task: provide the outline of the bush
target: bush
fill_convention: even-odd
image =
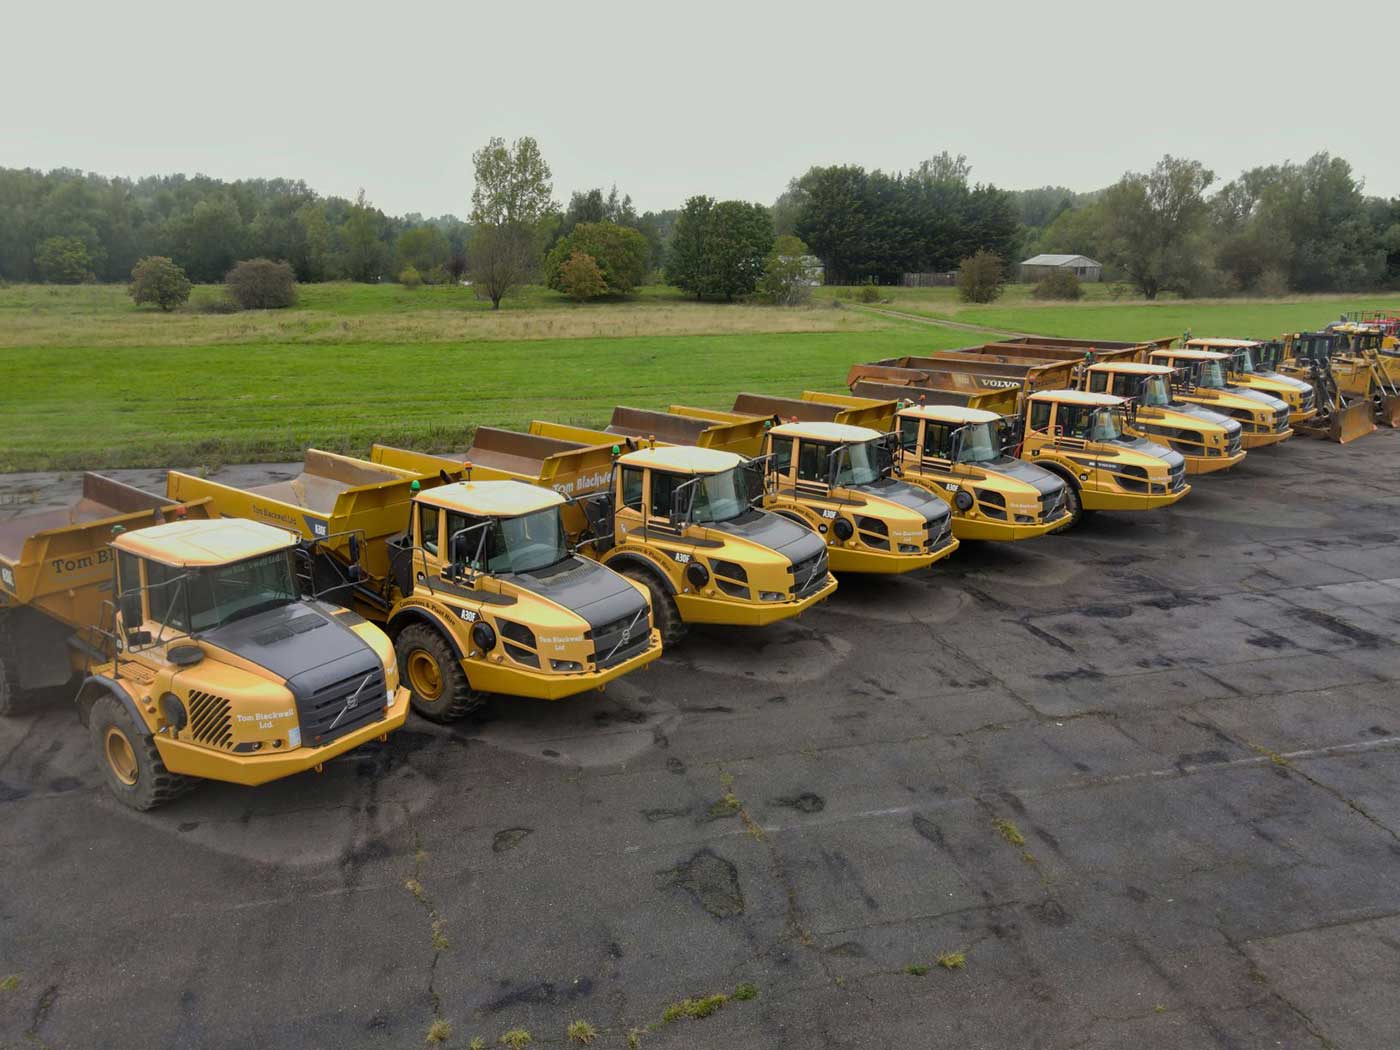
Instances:
[[[242,309],[273,309],[290,307],[295,304],[297,296],[295,276],[291,266],[284,262],[274,262],[265,258],[241,261],[225,276],[228,296]]]
[[[789,235],[777,238],[772,250],[765,261],[764,272],[757,285],[757,292],[764,301],[775,305],[792,306],[802,305],[811,299],[814,277],[805,261],[808,251],[807,246],[798,238]]]
[[[988,303],[1000,297],[1005,279],[1002,259],[988,250],[980,250],[972,256],[962,260],[956,278],[960,299],[965,302]]]
[[[410,264],[404,267],[398,276],[398,283],[407,288],[411,289],[415,289],[423,284],[423,279],[419,272],[414,266]]]
[[[570,234],[561,239],[550,251],[544,263],[544,276],[549,287],[571,294],[564,288],[560,274],[563,267],[576,251],[590,255],[605,281],[605,291],[597,294],[627,295],[645,280],[650,260],[651,248],[644,235],[634,229],[609,222],[579,223]]]
[[[445,285],[454,283],[454,278],[445,265],[439,265],[432,268],[424,279],[426,283],[433,285]]]
[[[1079,300],[1084,296],[1082,283],[1076,274],[1069,270],[1057,270],[1052,272],[1036,284],[1032,292],[1032,297],[1039,300]]]
[[[131,281],[128,291],[136,304],[152,303],[167,312],[185,303],[189,298],[192,286],[184,271],[169,258],[158,256],[148,256],[138,261],[131,273]]]
[[[881,300],[881,296],[878,287],[872,282],[868,282],[861,287],[857,295],[858,301],[862,303],[875,303]]]
[[[38,274],[43,281],[64,284],[78,284],[94,279],[89,252],[83,241],[73,237],[51,237],[39,243],[34,260]]]
[[[603,274],[595,259],[590,255],[580,250],[574,250],[558,269],[555,280],[555,287],[576,301],[582,301],[603,295],[609,290]]]

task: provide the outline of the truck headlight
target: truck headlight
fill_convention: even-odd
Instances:
[[[300,726],[288,730],[287,741],[289,749],[300,747],[302,742]]]
[[[394,688],[392,687],[386,689],[385,700],[385,708],[387,709],[391,707],[393,703],[395,692]]]
[[[760,601],[773,602],[785,600],[785,595],[778,592],[760,591]]]

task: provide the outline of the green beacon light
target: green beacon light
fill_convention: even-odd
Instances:
[[[410,489],[410,493],[416,494],[421,491],[421,482],[416,479],[411,482]]]

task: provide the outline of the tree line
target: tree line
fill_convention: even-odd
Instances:
[[[1009,276],[1020,259],[1045,251],[1088,255],[1106,264],[1106,278],[1130,283],[1149,299],[1167,290],[1187,295],[1340,290],[1400,285],[1400,201],[1369,196],[1344,159],[1321,153],[1304,162],[1257,167],[1222,185],[1200,162],[1168,156],[1147,172],[1129,172],[1111,187],[1083,194],[1058,186],[1011,192],[973,179],[967,157],[939,153],[908,171],[869,170],[857,165],[818,166],[795,178],[771,207],[698,195],[672,210],[639,212],[617,186],[573,192],[565,206],[555,201],[551,171],[534,139],[494,139],[475,154],[470,216],[389,216],[366,200],[320,195],[298,180],[223,180],[197,175],[112,178],[71,170],[0,169],[0,279],[18,281],[125,281],[142,258],[167,257],[195,283],[220,282],[238,261],[256,258],[285,261],[299,282],[335,280],[447,283],[470,278],[496,303],[520,285],[537,279],[577,298],[627,294],[657,276],[701,298],[739,299],[758,292],[778,301],[800,301],[813,279],[815,255],[826,283],[897,283],[905,272],[952,271],[971,256],[995,257]]]

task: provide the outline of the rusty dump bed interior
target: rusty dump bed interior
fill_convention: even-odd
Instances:
[[[1061,338],[1037,336],[1024,336],[1000,341],[986,345],[993,347],[1027,345],[1062,348],[1081,351],[1090,350],[1101,351],[1131,349],[1147,351],[1168,348],[1175,341],[1175,337],[1168,337],[1138,342]]]
[[[81,497],[68,507],[42,511],[0,522],[0,556],[12,562],[20,560],[26,540],[37,533],[69,528],[169,506],[171,501],[163,495],[152,494],[95,473],[85,473]]]
[[[348,489],[401,479],[401,472],[315,450],[310,450],[306,453],[302,472],[290,480],[248,488],[244,491],[303,508],[322,515],[329,515],[335,510],[337,498]]]
[[[959,357],[969,357],[981,360],[1008,362],[1042,363],[1054,361],[1082,362],[1090,352],[1096,361],[1141,361],[1149,348],[1132,346],[1120,347],[1071,348],[1045,344],[989,344],[983,347],[934,354],[927,358],[911,359],[917,361],[936,361]]]
[[[463,459],[473,464],[535,477],[540,476],[543,464],[550,457],[562,452],[571,452],[586,447],[581,443],[488,427],[479,427],[476,431],[471,448],[463,455]]]
[[[664,412],[619,406],[614,409],[611,420],[604,432],[621,436],[648,438],[653,437],[660,441],[672,444],[697,445],[705,432],[715,426],[715,422]]]

